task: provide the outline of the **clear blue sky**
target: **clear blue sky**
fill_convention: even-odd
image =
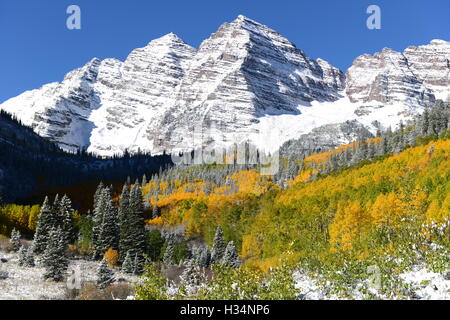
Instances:
[[[191,45],[196,47],[224,22],[234,20],[238,14],[243,14],[273,28],[289,39],[313,58],[321,57],[345,71],[358,54],[379,52],[384,46],[403,51],[406,46],[424,44],[435,38],[450,40],[450,0],[388,0],[343,0],[339,1],[303,0],[228,0],[224,1],[208,0],[113,0],[0,0],[0,102],[17,95],[26,90],[37,88],[46,83],[62,80],[65,73],[84,64],[93,57],[105,58],[112,57],[124,60],[132,49],[143,46],[153,39],[173,31]],[[66,9],[71,4],[80,5],[82,12],[82,30],[71,31],[66,28]],[[382,12],[382,30],[371,30],[366,29],[366,8],[371,4],[380,5]]]

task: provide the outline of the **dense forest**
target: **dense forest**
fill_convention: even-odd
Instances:
[[[20,122],[4,111],[0,111],[0,191],[3,201],[8,203],[25,204],[32,204],[41,203],[47,193],[55,195],[61,190],[72,195],[76,206],[80,208],[86,208],[83,200],[84,196],[91,200],[93,191],[100,180],[123,183],[128,177],[135,178],[144,174],[153,174],[172,164],[170,156],[166,155],[154,156],[143,154],[125,155],[109,158],[99,158],[82,150],[75,154],[66,153],[57,146],[34,133],[32,129],[24,126]],[[76,189],[87,190],[80,197]]]

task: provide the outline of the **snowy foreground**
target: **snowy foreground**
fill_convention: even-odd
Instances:
[[[67,286],[66,282],[59,283],[44,281],[42,276],[45,270],[41,267],[27,268],[19,266],[17,254],[0,252],[0,258],[6,258],[8,262],[0,264],[0,277],[3,273],[8,272],[8,277],[0,281],[0,300],[35,300],[66,299]],[[413,270],[400,274],[399,279],[408,287],[411,294],[403,296],[393,296],[389,297],[381,295],[374,289],[369,290],[376,299],[412,299],[435,300],[450,300],[450,279],[448,275],[432,272],[423,267],[418,267]],[[313,277],[297,270],[294,274],[296,287],[301,291],[299,298],[306,300],[329,300],[344,299],[341,295],[335,294],[327,282],[318,277]],[[69,270],[79,269],[82,283],[95,281],[98,263],[93,261],[79,260],[71,260]],[[362,289],[367,287],[368,282],[363,284],[350,292],[347,299],[367,299],[371,297]],[[139,278],[126,275],[116,271],[115,279],[121,278],[130,283],[136,282]]]
[[[363,300],[368,299],[397,300],[407,299],[420,300],[450,300],[450,278],[442,274],[429,271],[424,267],[417,267],[409,272],[405,272],[399,275],[399,280],[403,282],[405,287],[408,288],[407,294],[388,296],[382,294],[375,288],[371,288],[370,279],[359,285],[354,289],[349,291],[347,299]],[[320,280],[320,277],[314,278],[303,273],[295,271],[294,276],[296,287],[301,290],[300,298],[306,300],[339,300],[343,299],[342,295],[335,294],[327,281]]]
[[[66,282],[57,283],[43,280],[44,269],[38,265],[33,268],[22,267],[18,265],[18,258],[16,253],[7,253],[0,251],[0,258],[4,258],[9,261],[5,263],[0,263],[0,279],[2,273],[8,272],[8,278],[0,281],[0,300],[55,300],[66,299],[66,293],[68,286]],[[99,262],[82,260],[70,260],[69,271],[78,269],[82,283],[91,282],[96,281],[96,274],[99,264]],[[115,279],[123,278],[130,283],[138,279],[132,276],[126,275],[115,270]]]

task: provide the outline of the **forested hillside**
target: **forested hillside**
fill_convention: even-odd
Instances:
[[[59,147],[34,133],[30,128],[24,126],[10,115],[1,110],[0,115],[0,193],[4,201],[10,203],[33,203],[41,202],[48,193],[56,194],[60,188],[76,197],[77,193],[73,186],[79,184],[79,189],[90,188],[94,189],[100,180],[124,182],[128,176],[134,178],[145,174],[155,174],[172,163],[169,155],[153,156],[142,154],[131,155],[127,153],[123,156],[102,159],[81,151],[76,154],[70,154],[62,151]],[[85,189],[84,196],[91,200],[92,196],[87,194]],[[76,206],[80,206],[77,200]]]

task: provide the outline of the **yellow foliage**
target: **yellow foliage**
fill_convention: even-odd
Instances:
[[[105,252],[104,256],[105,260],[110,267],[117,265],[119,258],[119,253],[115,250],[111,248],[110,248]]]
[[[351,251],[355,242],[360,239],[364,233],[368,228],[370,224],[370,218],[363,207],[362,209],[359,201],[352,201],[348,202],[340,202],[333,222],[330,227],[330,244],[333,249],[341,249],[345,251]]]

